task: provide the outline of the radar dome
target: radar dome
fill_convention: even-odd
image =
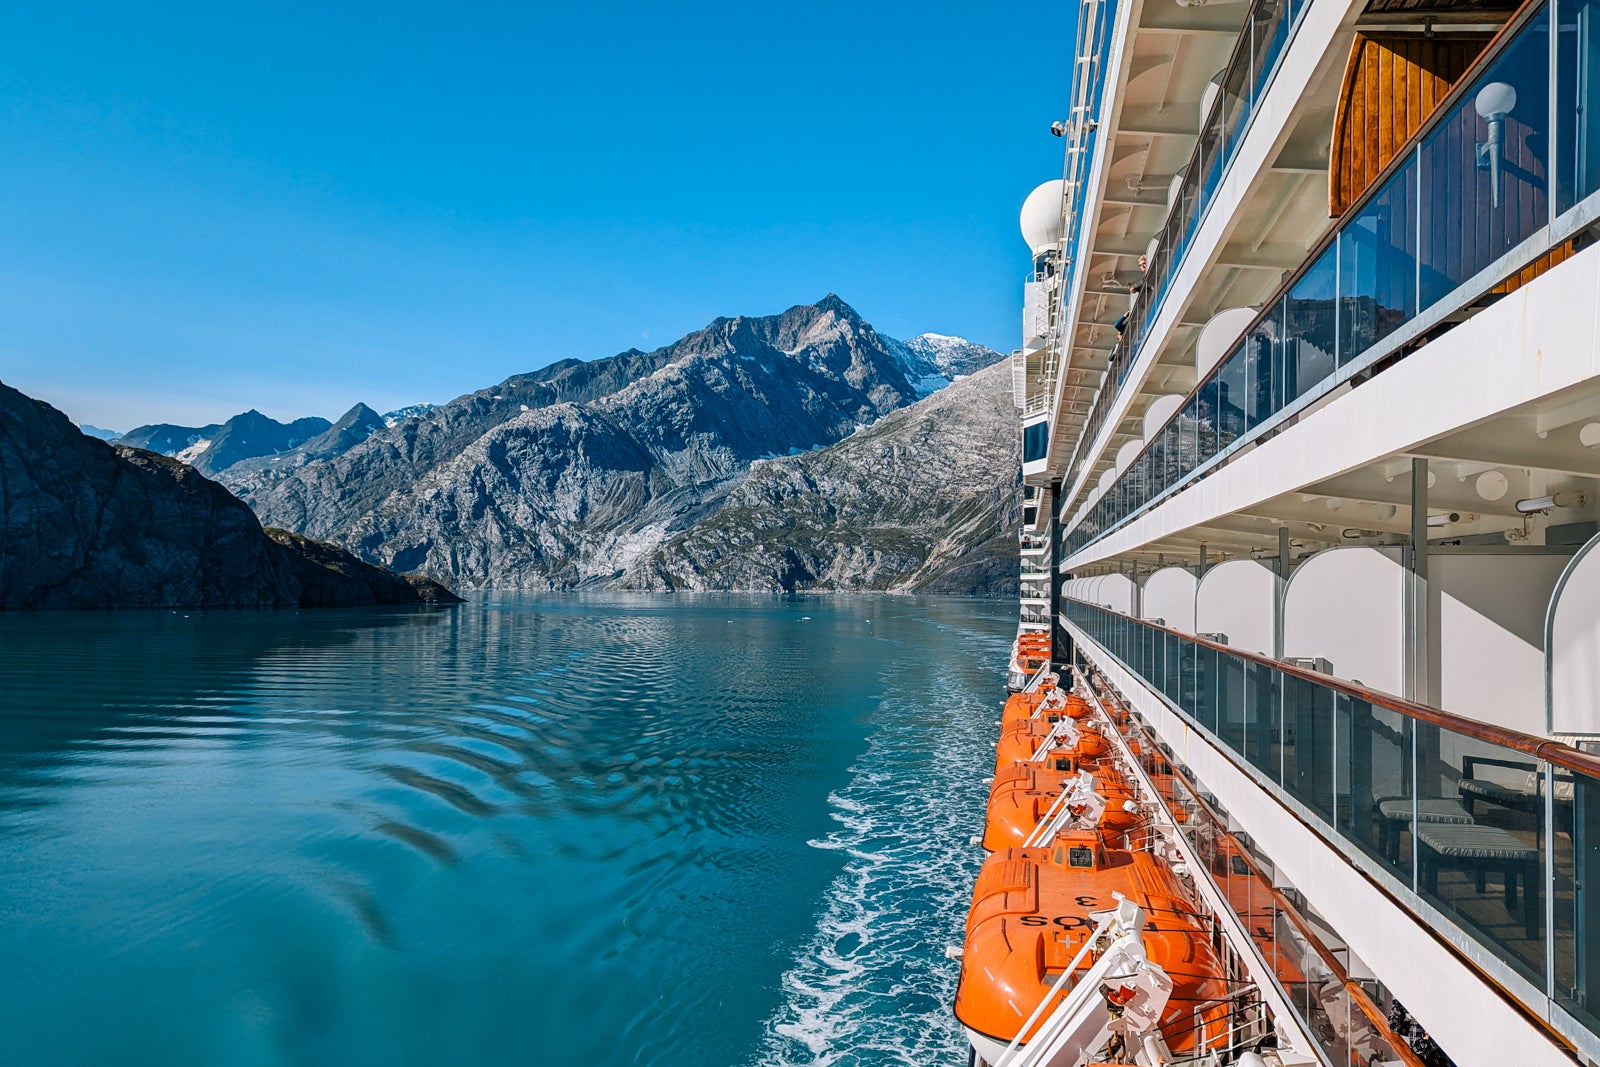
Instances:
[[[1020,215],[1020,228],[1024,238],[1035,256],[1056,248],[1062,237],[1062,199],[1065,182],[1061,178],[1042,183],[1030,193],[1023,204]]]

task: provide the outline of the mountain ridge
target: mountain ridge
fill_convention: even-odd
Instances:
[[[824,447],[919,399],[926,390],[914,377],[932,366],[925,355],[908,361],[906,345],[881,336],[843,300],[832,294],[811,305],[797,305],[775,315],[724,317],[650,353],[632,350],[591,362],[563,361],[464,396],[371,436],[339,457],[307,466],[276,482],[222,476],[269,523],[348,545],[364,558],[407,570],[421,565],[471,587],[566,588],[612,582],[673,532],[705,515],[763,457]]]
[[[976,448],[969,423],[1008,440],[987,413],[1010,406],[991,387],[966,384],[1002,356],[965,339],[927,332],[903,341],[882,335],[835,293],[767,316],[723,316],[652,352],[634,348],[595,360],[563,359],[438,405],[416,405],[384,416],[359,403],[335,422],[272,423],[277,435],[225,433],[230,426],[263,429],[259,412],[247,412],[218,426],[186,428],[161,424],[132,431],[203,467],[219,443],[248,439],[256,453],[213,471],[271,527],[346,546],[361,559],[401,571],[426,570],[470,588],[562,589],[588,587],[711,588],[709,575],[726,574],[742,588],[937,588],[940,568],[958,570],[954,592],[987,591],[1016,568],[977,568],[948,530],[987,545],[990,536],[946,507],[979,486],[985,502],[972,513],[1001,528],[1014,519],[1005,461],[986,471],[932,446],[941,422]],[[768,508],[795,508],[813,530],[781,579],[766,559],[726,565],[706,554],[736,549],[727,519],[751,507],[757,491],[766,491]],[[804,481],[842,477],[860,485],[836,487],[841,496],[888,509],[888,495],[855,492],[869,483],[917,485],[928,497],[925,509],[896,510],[903,537],[857,507],[833,527]],[[937,476],[927,483],[895,467],[895,456],[936,455]],[[887,455],[870,450],[910,421],[916,428]],[[770,482],[776,470],[801,480],[780,492]],[[289,427],[314,428],[326,428],[289,444]],[[970,485],[947,481],[956,470]]]

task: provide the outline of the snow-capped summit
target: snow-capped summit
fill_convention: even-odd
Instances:
[[[1001,354],[987,347],[960,337],[927,332],[908,339],[905,343],[908,348],[926,358],[948,379],[969,375],[1001,359]]]
[[[409,418],[424,415],[435,408],[434,404],[424,402],[403,407],[383,414],[382,418],[385,426],[390,427]]]
[[[903,341],[892,341],[889,346],[899,357],[907,375],[922,396],[927,396],[955,380],[969,375],[1000,360],[1001,354],[979,344],[957,337],[933,333],[924,333]]]

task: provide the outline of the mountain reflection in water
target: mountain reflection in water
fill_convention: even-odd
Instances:
[[[832,1012],[862,1034],[924,1012],[920,1030],[938,1036],[953,970],[940,953],[961,927],[938,893],[894,873],[933,863],[957,886],[976,862],[957,827],[981,820],[984,729],[993,718],[1015,604],[913,598],[523,597],[502,595],[448,610],[0,615],[0,1059],[20,1063],[223,1064],[658,1063],[831,1062],[851,1037],[803,1025],[818,1009],[803,988],[843,891],[864,861],[897,898],[891,910],[929,926],[871,967],[860,963],[873,929],[845,931],[854,961],[832,978],[862,994],[891,970],[911,988]],[[922,806],[930,829],[880,863],[865,844],[835,845],[865,801],[850,799],[867,780],[886,808]],[[842,1062],[897,1062],[888,1051]]]

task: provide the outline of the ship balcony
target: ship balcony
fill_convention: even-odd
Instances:
[[[1195,387],[1241,330],[1330,239],[1330,212],[1347,221],[1372,200],[1348,201],[1404,163],[1380,174],[1379,147],[1341,148],[1365,132],[1355,98],[1396,100],[1397,115],[1369,115],[1373,140],[1383,137],[1382,154],[1418,145],[1417,126],[1456,79],[1510,16],[1510,5],[1492,2],[1410,12],[1408,25],[1394,4],[1318,2],[1287,6],[1281,14],[1269,0],[1258,0],[1214,93],[1204,132],[1173,181],[1164,216],[1122,209],[1110,184],[1098,185],[1100,221],[1080,251],[1103,284],[1083,286],[1071,293],[1069,369],[1106,369],[1105,384],[1090,394],[1062,392],[1047,467],[1062,482],[1070,513],[1092,494],[1100,495]],[[1435,47],[1431,25],[1457,50],[1438,87],[1382,83],[1350,82],[1365,41],[1405,39],[1393,57]],[[1519,121],[1554,98],[1545,90],[1499,119],[1501,157],[1509,161],[1529,132]],[[1131,306],[1115,292],[1137,278],[1145,287]],[[1127,270],[1138,250],[1150,255],[1145,275]],[[1467,152],[1491,140],[1485,117]],[[1120,337],[1108,324],[1126,310],[1129,316]],[[1464,193],[1472,184],[1464,174],[1447,179]],[[1452,103],[1448,100],[1433,115],[1433,127]]]
[[[1292,264],[1328,225],[1324,195],[1333,97],[1363,2],[1255,0],[1247,5],[1180,6],[1151,3],[1127,11],[1127,44],[1108,61],[1117,105],[1101,114],[1096,164],[1083,185],[1083,203],[1070,211],[1084,221],[1071,249],[1066,318],[1056,337],[1063,367],[1052,412],[1059,429],[1051,443],[1047,469],[1071,488],[1115,440],[1141,393],[1159,394],[1192,383],[1193,363],[1180,357],[1213,310],[1245,302]]]
[[[1021,609],[1020,614],[1021,621],[1024,626],[1048,630],[1051,623],[1051,615],[1048,607],[1040,608],[1024,604]]]
[[[1326,663],[1283,662],[1086,602],[1068,599],[1061,618],[1079,654],[1114,686],[1197,782],[1300,891],[1368,972],[1390,990],[1457,1063],[1503,1062],[1508,1051],[1518,1064],[1569,1065],[1574,1047],[1590,1062],[1600,1055],[1600,895],[1591,888],[1600,883],[1600,757],[1547,737],[1489,725],[1332,676]],[[1586,649],[1585,672],[1600,666]]]
[[[1592,357],[1596,267],[1589,231],[1600,214],[1600,150],[1600,84],[1571,40],[1592,15],[1588,4],[1529,4],[1474,64],[1380,176],[1248,320],[1199,381],[1131,439],[1067,522],[1066,563],[1074,569],[1113,557],[1183,555],[1206,543],[1224,552],[1276,551],[1281,527],[1307,548],[1408,532],[1411,500],[1397,494],[1397,474],[1415,458],[1432,458],[1437,479],[1453,474],[1432,500],[1428,527],[1467,537],[1489,535],[1527,542],[1530,512],[1515,503],[1563,493],[1595,496],[1600,405]]]

